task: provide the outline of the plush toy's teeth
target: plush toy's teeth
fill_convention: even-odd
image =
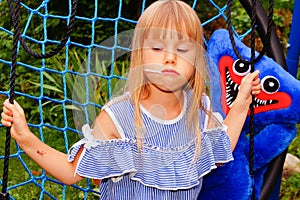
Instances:
[[[234,86],[234,90],[237,91],[239,87],[238,84],[235,84]]]
[[[254,101],[255,107],[264,106],[277,103],[276,99],[275,101],[273,100],[261,100],[257,98],[255,98]]]
[[[230,74],[228,70],[226,73],[226,100],[228,107],[231,107],[232,106],[234,101],[236,97],[235,95],[237,92],[239,88],[239,85],[235,83],[233,83],[235,82],[231,79]]]
[[[232,95],[231,97],[227,98],[227,102],[233,102],[231,100],[233,99]]]
[[[235,99],[240,87],[240,85],[235,83],[232,79],[231,80],[230,74],[228,70],[226,70],[226,102],[228,106],[228,107],[232,107],[233,103],[234,103]],[[279,101],[275,100],[262,100],[255,97],[254,100],[254,106],[255,108],[261,106],[266,106],[271,104],[275,104]]]

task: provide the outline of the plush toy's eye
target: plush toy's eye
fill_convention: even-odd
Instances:
[[[279,83],[278,79],[273,76],[267,76],[265,77],[261,80],[262,90],[267,93],[270,94],[272,94],[278,91],[280,86],[280,81]]]
[[[244,76],[249,73],[251,69],[249,64],[243,62],[239,59],[235,61],[233,65],[233,70],[235,74],[240,76]]]

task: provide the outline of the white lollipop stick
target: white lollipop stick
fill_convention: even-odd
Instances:
[[[162,72],[158,70],[148,69],[144,69],[144,71],[153,73],[157,73],[161,74]]]

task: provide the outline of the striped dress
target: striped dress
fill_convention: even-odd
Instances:
[[[225,126],[207,130],[207,116],[204,111],[199,109],[199,118],[202,140],[201,147],[201,151],[195,158],[195,135],[192,128],[187,125],[187,113],[189,113],[189,107],[191,96],[191,90],[185,93],[184,105],[181,112],[175,119],[169,120],[162,120],[152,115],[145,108],[141,106],[143,120],[145,128],[145,132],[142,139],[142,147],[140,153],[137,145],[137,141],[135,132],[133,107],[128,94],[122,96],[106,105],[103,109],[109,114],[121,136],[121,139],[103,140],[98,140],[91,135],[92,131],[88,125],[84,125],[82,129],[84,135],[83,139],[74,144],[69,153],[68,161],[72,162],[81,146],[84,145],[84,149],[80,158],[75,172],[84,177],[97,179],[101,179],[100,190],[100,199],[118,199],[131,200],[138,199],[142,200],[165,199],[196,199],[201,189],[202,183],[202,177],[216,167],[216,163],[225,163],[233,160],[230,145],[230,141],[225,132],[226,128]],[[210,107],[209,99],[204,94],[203,99],[203,106]]]

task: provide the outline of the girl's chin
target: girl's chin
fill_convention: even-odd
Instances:
[[[172,93],[176,92],[180,90],[182,90],[183,86],[184,85],[179,84],[181,85],[174,84],[170,85],[163,84],[165,85],[159,84],[154,84],[152,83],[153,86],[159,90],[166,93]]]

